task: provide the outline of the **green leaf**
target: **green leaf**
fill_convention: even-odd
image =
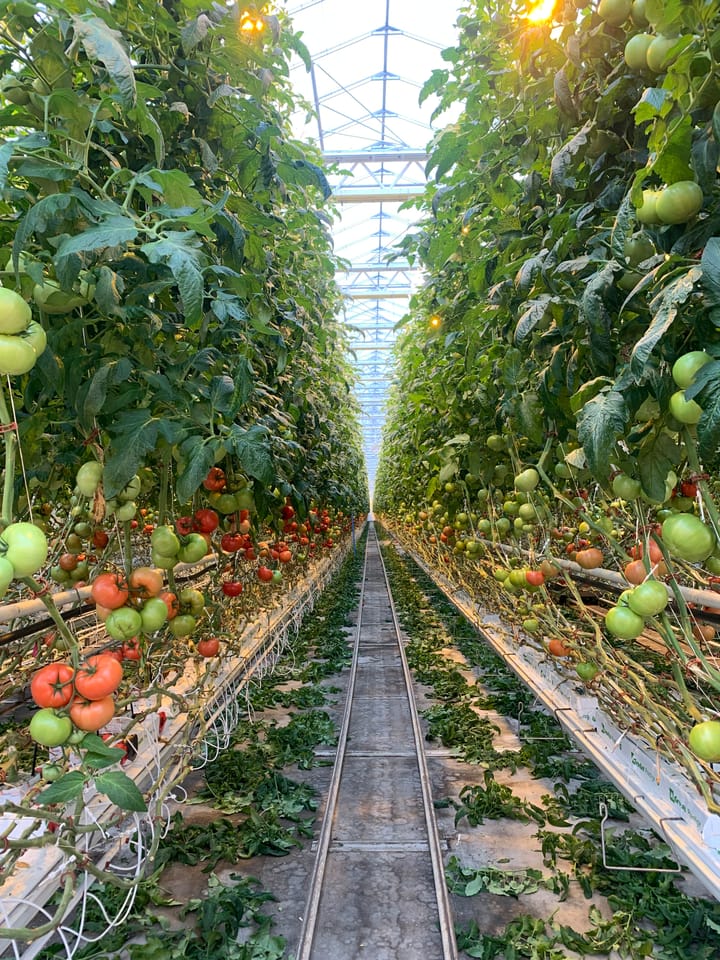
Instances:
[[[312,71],[312,62],[311,55],[307,47],[300,38],[298,33],[285,34],[285,39],[288,47],[296,52],[301,59],[308,73]]]
[[[155,159],[155,163],[159,165],[163,163],[165,156],[165,142],[161,127],[150,111],[146,103],[141,98],[137,103],[136,107],[128,111],[128,117],[132,122],[136,123],[141,133],[150,138],[154,147]]]
[[[297,159],[291,163],[281,162],[277,164],[278,174],[285,183],[316,187],[321,191],[323,198],[327,200],[332,195],[332,189],[322,168],[315,164],[303,159]]]
[[[662,431],[653,431],[643,443],[638,454],[637,459],[639,476],[645,493],[653,500],[659,503],[665,499],[665,493],[666,479],[669,472],[677,463],[679,459],[679,450],[672,438]]]
[[[79,797],[83,791],[86,776],[81,771],[72,771],[65,774],[38,794],[34,801],[39,805],[46,806],[53,804],[66,803]]]
[[[266,485],[270,485],[274,479],[275,475],[274,465],[269,447],[268,438],[269,434],[266,428],[256,425],[244,431],[234,423],[225,446],[238,457],[242,467],[248,474]]]
[[[205,39],[212,24],[211,20],[205,13],[201,13],[182,28],[181,33],[181,40],[183,48],[185,52],[190,52],[196,47]]]
[[[125,217],[110,217],[98,226],[87,228],[77,235],[63,240],[57,248],[56,259],[65,258],[76,253],[101,249],[109,247],[120,247],[135,239],[139,230],[132,219]]]
[[[611,337],[613,316],[607,305],[614,287],[614,265],[611,261],[587,281],[579,305],[579,317],[587,326],[591,351],[597,370],[602,373],[611,373],[615,365],[615,357]]]
[[[147,806],[140,791],[130,778],[123,771],[111,771],[97,776],[94,781],[97,790],[107,796],[111,801],[124,810],[139,812],[147,811]]]
[[[720,464],[720,359],[705,365],[696,375],[694,382],[686,392],[688,399],[696,398],[703,410],[703,413],[697,427],[697,432],[700,456],[706,468],[715,472]]]
[[[653,171],[669,184],[682,180],[695,179],[695,172],[690,163],[693,132],[693,126],[690,116],[686,115],[680,122],[673,126],[672,135],[665,140],[661,151],[653,164]]]
[[[443,88],[447,83],[449,79],[449,71],[445,69],[434,69],[422,88],[419,95],[418,101],[420,105],[430,96]]]
[[[516,343],[519,343],[531,334],[534,329],[545,317],[551,297],[549,294],[544,294],[537,299],[530,301],[524,305],[525,309],[518,320],[515,330],[514,337]]]
[[[196,210],[204,205],[203,199],[188,174],[180,170],[165,171],[156,169],[152,169],[138,176],[137,182],[141,192],[149,201],[153,203],[153,193],[162,196],[165,206],[171,209],[191,211]]]
[[[143,465],[146,454],[154,450],[159,438],[163,437],[170,445],[180,442],[186,431],[177,423],[163,417],[155,416],[147,409],[121,411],[112,423],[111,432],[113,436],[113,454],[105,463],[103,474],[103,484],[106,497],[112,497],[122,490]]]
[[[87,429],[91,428],[94,417],[103,409],[110,388],[126,381],[132,372],[132,362],[127,358],[123,358],[118,361],[111,362],[99,368],[93,376],[86,393],[81,407],[78,412],[81,424]]]
[[[5,142],[0,147],[0,191],[4,190],[7,182],[8,168],[9,163],[17,148],[25,152],[31,150],[45,148],[50,144],[46,135],[39,133],[34,133],[23,137]],[[63,165],[58,164],[55,168],[65,171],[69,169]],[[27,159],[23,165],[33,162]],[[50,166],[46,162],[43,166]]]
[[[665,115],[672,109],[673,99],[671,92],[662,88],[646,87],[640,99],[632,111],[635,115],[636,123],[641,123],[653,120],[657,117]]]
[[[700,264],[702,271],[701,284],[706,294],[710,306],[720,306],[720,238],[712,237],[707,242],[703,252]]]
[[[179,474],[176,481],[176,489],[178,500],[182,503],[189,501],[204,479],[210,469],[215,463],[215,451],[212,445],[204,441],[201,437],[193,436],[187,438],[181,445],[181,451],[185,460],[185,467]]]
[[[629,416],[623,396],[613,390],[609,390],[590,400],[582,409],[578,417],[578,436],[586,457],[589,469],[600,483],[607,480],[610,472],[612,455],[616,441],[625,431]]]
[[[628,193],[624,198],[618,210],[613,226],[611,236],[611,251],[614,259],[620,263],[625,262],[624,248],[626,240],[634,231],[636,224],[635,210]]]
[[[43,197],[29,209],[16,231],[13,243],[13,260],[17,268],[20,254],[25,250],[29,238],[36,232],[43,234],[49,229],[50,224],[56,225],[58,220],[67,217],[71,217],[77,210],[79,206],[78,198],[74,194],[64,193],[59,193]]]
[[[654,313],[653,320],[645,333],[636,344],[632,352],[630,364],[631,370],[636,377],[642,377],[649,358],[655,348],[674,321],[678,313],[678,308],[688,300],[702,276],[702,268],[693,266],[688,272],[674,281],[654,299],[650,305]]]
[[[201,320],[204,289],[204,284],[200,261],[200,244],[193,233],[168,232],[164,239],[144,244],[141,249],[151,263],[163,263],[169,267],[178,286],[182,302],[184,316],[188,325],[195,325]]]
[[[583,126],[552,158],[550,172],[550,185],[558,193],[563,196],[577,186],[577,179],[572,171],[576,158],[587,145],[588,137],[594,126],[594,121],[589,120]]]
[[[131,107],[137,103],[137,95],[133,65],[123,44],[121,32],[111,28],[102,20],[94,16],[72,17],[76,41],[81,43],[89,59],[99,60],[103,63],[119,92],[124,106]]]
[[[82,749],[98,757],[115,758],[119,752],[121,758],[125,755],[125,751],[109,746],[98,734],[90,732],[86,734],[81,743]]]

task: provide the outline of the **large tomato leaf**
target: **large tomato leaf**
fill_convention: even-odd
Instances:
[[[123,771],[109,771],[95,777],[94,782],[98,791],[104,794],[115,804],[122,809],[133,812],[146,812],[147,806],[141,792],[131,779]]]
[[[634,346],[631,357],[631,370],[635,376],[642,377],[646,365],[652,353],[674,322],[682,305],[689,299],[702,276],[701,267],[693,267],[671,283],[650,303],[654,313],[652,322],[644,334]]]
[[[269,447],[269,433],[267,429],[259,425],[255,425],[245,430],[235,424],[230,429],[226,442],[226,446],[238,459],[243,469],[252,477],[267,485],[271,483],[274,475],[274,468],[272,456]]]
[[[186,433],[185,428],[175,421],[154,415],[148,409],[127,410],[120,412],[114,419],[111,432],[117,439],[112,448],[113,452],[104,465],[103,482],[106,497],[113,497],[123,489],[143,465],[148,454],[155,449],[158,440],[161,436],[171,445],[179,443]]]
[[[65,804],[77,798],[82,794],[85,782],[85,775],[79,771],[70,771],[62,776],[39,793],[35,799],[37,805],[46,806],[54,804]]]
[[[125,106],[131,107],[136,104],[137,94],[133,64],[124,44],[122,34],[97,17],[91,15],[83,17],[72,16],[76,40],[82,45],[88,57],[102,62],[115,85]]]
[[[172,273],[179,290],[182,302],[182,311],[188,325],[195,325],[201,320],[204,285],[200,259],[200,242],[193,232],[169,231],[163,239],[143,244],[141,249],[151,263],[162,263],[168,266]]]
[[[666,479],[670,470],[679,463],[680,453],[678,446],[670,436],[661,429],[651,430],[641,444],[637,457],[638,470],[643,489],[649,498],[659,503],[664,502],[666,491]]]
[[[612,466],[612,454],[617,440],[624,432],[627,426],[629,415],[623,395],[611,389],[603,392],[586,403],[578,416],[577,424],[578,436],[583,448],[589,468],[597,479],[602,482],[608,479]]]

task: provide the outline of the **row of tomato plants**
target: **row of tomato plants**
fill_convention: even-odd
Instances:
[[[437,177],[419,203],[424,217],[418,230],[404,242],[405,253],[424,267],[428,281],[415,297],[399,345],[399,363],[377,483],[376,508],[416,547],[488,600],[493,597],[530,637],[539,635],[550,652],[573,663],[626,728],[641,731],[660,751],[681,763],[716,810],[720,729],[716,701],[719,678],[713,595],[693,606],[684,587],[712,591],[720,566],[720,515],[717,502],[718,424],[717,250],[720,72],[717,68],[719,4],[658,0],[578,2],[533,9],[493,3],[463,8],[458,45],[444,52],[448,67],[433,74],[423,94],[440,90],[443,106],[461,102],[459,121],[436,136],[427,168]],[[619,572],[627,591],[589,595],[580,578],[558,570],[555,560],[570,555],[582,566]]]
[[[0,424],[5,454],[0,527],[0,616],[9,627],[0,644],[0,689],[10,717],[3,739],[2,771],[24,798],[3,808],[52,829],[32,838],[5,830],[5,876],[29,849],[51,843],[92,870],[79,848],[92,825],[78,826],[88,785],[112,801],[111,824],[146,808],[146,799],[124,772],[136,733],[147,714],[184,713],[203,727],[205,705],[224,666],[242,655],[244,626],[255,623],[305,581],[318,561],[345,543],[367,507],[367,489],[343,330],[330,234],[329,188],[312,147],[292,139],[289,117],[298,104],[289,82],[290,57],[310,58],[284,13],[267,6],[130,3],[0,3],[0,181],[3,214],[0,229]],[[162,769],[148,791],[155,811],[167,789]],[[204,568],[202,582],[190,578],[198,564]],[[93,605],[66,613],[67,602]]]

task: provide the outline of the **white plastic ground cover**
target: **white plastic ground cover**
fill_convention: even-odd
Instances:
[[[350,542],[343,548],[317,562],[310,576],[279,598],[277,606],[243,630],[240,654],[212,663],[208,669],[217,669],[217,677],[204,708],[204,722],[193,721],[170,700],[131,728],[138,738],[136,757],[122,768],[144,794],[161,781],[172,784],[192,753],[193,766],[203,766],[229,746],[232,732],[244,711],[243,695],[250,682],[270,672],[348,553],[352,546]],[[60,939],[68,960],[91,939],[96,940],[103,934],[84,934],[84,914],[89,900],[97,901],[90,889],[94,878],[67,859],[54,844],[46,847],[28,849],[7,879],[0,886],[0,956],[21,960],[31,960],[53,939]],[[86,796],[85,819],[98,825],[98,830],[88,835],[94,845],[85,852],[96,863],[130,879],[141,875],[154,832],[167,830],[168,814],[156,822],[148,815],[132,815],[119,827],[105,828],[115,809],[105,797],[90,790]],[[50,902],[70,870],[77,870],[76,887],[61,928],[30,943],[2,939],[2,930],[46,923],[54,913]],[[33,824],[1,812],[3,802],[22,803],[24,788],[16,786],[0,792],[0,836],[19,836]],[[197,664],[190,660],[174,688],[179,695],[195,686]],[[118,914],[107,918],[107,930],[121,922],[134,901],[134,890],[130,891]],[[116,718],[119,732],[132,722],[132,717]],[[139,700],[135,702],[138,713],[148,705]]]
[[[479,629],[506,663],[553,713],[557,719],[594,763],[607,775],[671,848],[680,861],[685,864],[714,897],[720,899],[720,816],[709,812],[702,796],[680,766],[651,751],[647,745],[616,726],[603,710],[598,700],[570,677],[562,677],[544,653],[531,645],[516,646],[523,633],[511,629],[496,615],[489,613],[411,550],[403,547],[461,613]]]

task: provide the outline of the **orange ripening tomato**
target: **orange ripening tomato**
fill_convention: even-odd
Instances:
[[[111,695],[95,700],[87,700],[79,697],[74,700],[69,710],[70,718],[77,728],[89,732],[94,732],[105,726],[114,715],[115,711],[115,701]]]

